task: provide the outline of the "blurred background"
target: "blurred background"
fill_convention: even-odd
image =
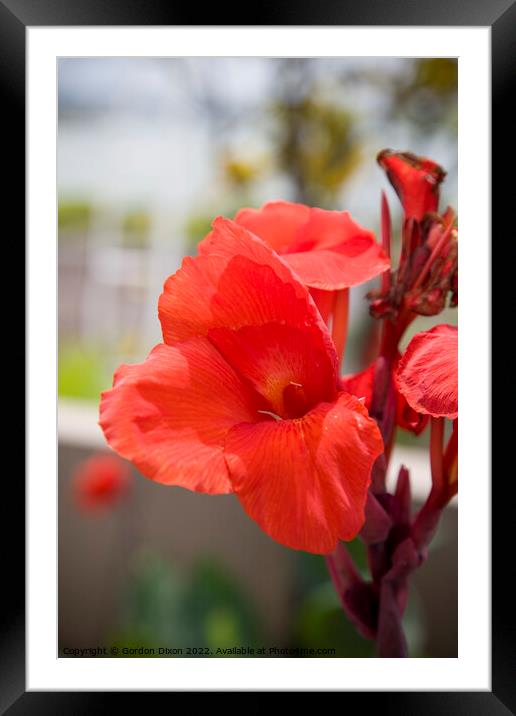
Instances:
[[[164,281],[197,246],[217,214],[232,217],[239,208],[282,198],[325,208],[349,210],[359,223],[378,232],[381,189],[387,191],[396,235],[402,222],[397,198],[376,162],[377,152],[387,147],[432,157],[447,170],[440,207],[457,206],[457,63],[455,59],[367,58],[309,59],[217,58],[174,59],[130,58],[60,59],[58,69],[59,119],[58,134],[59,452],[59,650],[106,645],[189,647],[267,646],[335,649],[335,656],[372,656],[372,644],[358,637],[341,612],[321,557],[290,551],[271,541],[243,512],[233,496],[205,496],[155,484],[132,472],[124,494],[97,509],[77,498],[77,470],[90,456],[107,450],[97,422],[99,393],[111,386],[113,372],[121,362],[140,362],[161,338],[156,306]],[[451,504],[427,562],[417,575],[405,620],[412,656],[457,656],[457,509]],[[345,373],[363,368],[371,359],[376,336],[364,296],[376,283],[353,288]],[[392,462],[394,472],[402,462],[411,468],[415,497],[423,500],[430,486],[425,434],[416,439],[400,431]],[[412,333],[442,322],[457,323],[456,309],[414,323]],[[351,545],[358,563],[365,568],[365,556],[358,541]]]

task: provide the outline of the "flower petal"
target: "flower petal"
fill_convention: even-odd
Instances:
[[[328,325],[328,320],[333,310],[337,293],[334,291],[328,291],[315,288],[310,288],[310,293],[318,309],[325,324]]]
[[[177,346],[158,345],[142,364],[121,366],[115,374],[114,387],[102,394],[99,422],[111,447],[124,457],[132,461],[144,475],[158,482],[185,487],[195,491],[211,493],[229,493],[232,489],[223,455],[224,439],[229,429],[239,422],[255,419],[257,405],[251,391],[244,385],[217,351],[206,339],[196,338]]]
[[[353,220],[349,212],[329,211],[286,202],[270,202],[258,210],[245,208],[235,216],[235,222],[246,227],[279,253],[307,286],[328,291],[350,287],[371,279],[389,268],[390,262],[380,245],[375,241],[373,233],[365,229]]]
[[[419,157],[407,152],[396,152],[386,149],[379,153],[377,160],[381,167],[386,171],[388,178],[395,190],[403,206],[406,218],[413,218],[420,221],[426,213],[437,211],[439,199],[439,186],[447,174],[438,164],[424,157]]]
[[[283,253],[293,241],[299,229],[307,222],[310,212],[310,208],[304,205],[285,201],[273,201],[265,204],[259,209],[246,208],[239,211],[235,217],[235,222],[244,227],[260,238],[269,246],[278,253]]]
[[[235,492],[249,516],[272,538],[291,548],[324,554],[334,550],[339,539],[350,540],[356,536],[364,523],[364,510],[372,465],[384,448],[377,425],[357,399],[347,394],[341,394],[335,403],[323,403],[300,419],[239,425],[229,431],[225,446],[225,454]]]
[[[267,401],[268,411],[283,418],[295,418],[305,414],[319,402],[335,400],[337,392],[337,376],[336,365],[329,357],[320,331],[314,326],[300,328],[283,325],[279,323],[269,323],[261,326],[249,326],[236,330],[217,328],[210,330],[208,337],[241,378],[251,383],[253,387]]]
[[[381,248],[375,243],[360,255],[351,259],[344,251],[336,250],[315,250],[311,252],[289,254],[284,256],[286,262],[307,286],[328,291],[333,290],[339,290],[357,285],[367,281],[382,273],[389,268],[390,263],[386,258]]]
[[[313,208],[310,212],[309,220],[297,234],[297,238],[289,247],[288,251],[284,256],[285,261],[307,286],[327,290],[336,290],[350,287],[367,281],[382,273],[390,267],[390,260],[383,250],[380,244],[375,241],[374,234],[354,221],[349,212],[329,211]]]
[[[340,385],[341,389],[363,400],[365,407],[369,410],[372,402],[375,376],[376,362],[372,362],[366,369],[356,373],[342,376],[340,380]]]
[[[396,392],[396,422],[397,426],[418,436],[425,430],[429,420],[429,415],[419,412],[410,406],[405,397],[398,389]]]
[[[335,211],[311,208],[309,214],[308,219],[296,236],[294,242],[289,245],[289,253],[307,252],[320,249],[336,249],[340,246],[347,245],[347,256],[352,257],[359,255],[375,241],[373,232],[363,227],[353,219],[348,211]]]
[[[443,324],[428,331],[417,334],[410,342],[399,363],[396,379],[400,391],[414,410],[437,417],[458,418],[458,333],[455,327]]]
[[[375,375],[376,361],[367,368],[357,373],[345,376],[340,379],[340,388],[363,400],[365,407],[370,410],[373,397]],[[424,430],[428,422],[428,415],[423,415],[412,408],[407,402],[405,397],[396,388],[396,424],[403,429],[418,435]],[[395,376],[399,359],[399,354],[395,360],[393,366],[394,377]]]
[[[238,329],[244,326],[256,326],[275,321],[295,327],[315,326],[322,336],[329,356],[336,361],[335,349],[325,325],[308,291],[276,253],[242,227],[229,220],[220,217],[213,222],[214,230],[204,241],[199,257],[185,259],[182,268],[167,280],[159,302],[159,314],[165,342],[172,345],[196,335],[206,335],[210,329],[218,327]]]

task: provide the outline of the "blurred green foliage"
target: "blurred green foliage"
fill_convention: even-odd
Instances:
[[[73,199],[61,198],[58,205],[58,225],[61,239],[68,239],[83,235],[91,226],[91,222],[95,207],[87,200],[77,198]],[[150,213],[144,209],[133,209],[126,212],[122,217],[121,224],[123,245],[128,248],[141,248],[147,246],[150,228]]]
[[[267,162],[264,157],[246,157],[236,154],[226,147],[222,152],[220,157],[220,161],[224,177],[232,190],[244,192],[258,180],[266,167]]]
[[[251,598],[232,575],[215,560],[205,557],[195,562],[189,570],[177,568],[153,552],[141,552],[134,563],[132,577],[125,590],[119,628],[108,637],[107,643],[119,648],[119,656],[123,658],[122,647],[158,650],[160,646],[184,650],[179,656],[227,658],[240,655],[216,654],[216,650],[243,646],[257,648],[270,646],[270,640],[267,636]],[[342,611],[338,598],[330,581],[324,559],[320,556],[301,553],[293,554],[297,590],[292,606],[292,616],[289,628],[290,635],[284,647],[304,649],[335,649],[334,657],[369,657],[374,655],[374,643],[360,636]],[[357,539],[348,545],[357,565],[365,575],[366,553],[363,544]],[[414,620],[409,613],[407,626],[412,642],[416,635],[412,625]],[[185,654],[187,646],[199,649],[199,653]],[[135,657],[141,656],[160,657],[159,653],[147,654],[134,653]],[[203,653],[200,649],[209,649],[213,654]]]
[[[413,86],[432,89],[435,92],[445,96],[450,95],[455,97],[457,93],[458,71],[458,64],[456,58],[425,58],[417,60],[414,64]]]
[[[80,199],[63,199],[59,201],[58,210],[58,230],[67,232],[72,231],[82,231],[89,228],[93,208],[90,202]]]
[[[312,590],[303,601],[295,616],[292,639],[294,646],[305,649],[315,648],[328,649],[336,649],[332,657],[341,658],[374,657],[374,642],[360,636],[353,625],[343,612],[333,586],[327,577],[327,582]],[[328,658],[326,655],[320,658]]]
[[[134,564],[132,577],[124,592],[124,600],[119,628],[108,636],[107,643],[119,649],[118,656],[124,657],[123,648],[156,650],[154,654],[136,653],[131,656],[156,658],[173,656],[158,653],[159,646],[184,650],[176,656],[227,658],[231,657],[240,658],[239,654],[217,654],[217,649],[230,649],[234,647],[268,647],[272,644],[262,625],[254,604],[235,578],[215,560],[205,557],[195,562],[189,570],[180,569],[153,553],[141,553]],[[297,590],[292,606],[288,641],[280,647],[295,649],[336,649],[332,657],[369,657],[374,655],[374,644],[358,634],[343,612],[330,580],[324,559],[317,555],[293,553]],[[365,575],[366,553],[363,544],[357,539],[348,545],[357,565]],[[187,647],[198,649],[197,653],[186,654]]]
[[[150,215],[148,211],[142,210],[134,210],[126,213],[122,220],[123,245],[128,248],[145,248],[148,244],[150,225]]]
[[[250,598],[235,579],[218,563],[208,557],[199,560],[187,571],[171,565],[156,554],[142,553],[135,562],[131,581],[126,590],[120,628],[107,639],[109,644],[129,647],[199,649],[199,653],[188,654],[183,652],[180,656],[204,657],[209,656],[200,650],[209,649],[218,657],[232,656],[215,653],[217,649],[229,649],[236,646],[259,647],[267,643],[255,608]]]
[[[293,619],[291,627],[291,646],[305,649],[316,648],[328,649],[333,647],[336,651],[334,657],[368,657],[373,656],[374,647],[373,643],[359,635],[342,610],[339,600],[330,579],[324,557],[300,552],[293,555],[296,590],[296,607],[293,611]],[[361,540],[357,538],[346,545],[357,567],[364,578],[368,577],[366,548]],[[329,658],[322,654],[320,658]]]
[[[184,228],[187,249],[187,253],[194,255],[197,251],[197,245],[211,230],[211,226],[214,216],[211,214],[198,213],[200,214],[192,214],[187,221]]]
[[[402,118],[409,122],[415,129],[425,133],[445,130],[456,133],[457,129],[458,62],[456,58],[422,58],[414,61],[407,77],[395,80],[390,96],[391,106],[391,115],[396,118]]]
[[[358,166],[360,159],[359,142],[354,130],[355,122],[351,112],[327,101],[318,100],[311,96],[305,96],[299,99],[278,101],[271,107],[276,121],[275,133],[275,153],[280,169],[289,175],[295,185],[296,201],[322,207],[331,207],[340,188]]]
[[[98,400],[101,392],[112,385],[112,373],[107,370],[105,349],[91,345],[84,345],[67,343],[59,347],[58,362],[58,397],[65,397]]]

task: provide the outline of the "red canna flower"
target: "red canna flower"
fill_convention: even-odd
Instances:
[[[235,222],[259,237],[278,254],[282,255],[284,260],[310,290],[325,322],[334,309],[335,292],[360,284],[382,273],[390,267],[390,261],[379,244],[375,241],[374,234],[354,221],[348,211],[329,211],[285,201],[275,201],[264,204],[260,209],[244,208],[235,215]],[[210,249],[211,234],[200,245],[200,253]]]
[[[419,222],[427,212],[437,212],[439,198],[439,186],[447,174],[437,163],[424,157],[419,157],[409,152],[397,152],[386,149],[378,154],[377,161],[385,171],[403,206],[406,220],[412,218]]]
[[[414,336],[399,363],[397,374],[397,381],[399,389],[413,409],[420,413],[427,414],[435,418],[444,417],[454,420],[458,415],[458,333],[455,327],[443,324]]]
[[[113,389],[102,394],[99,421],[110,445],[148,477],[159,482],[213,494],[235,493],[247,513],[274,539],[290,547],[316,553],[331,553],[339,539],[351,540],[362,527],[372,464],[383,448],[380,432],[360,400],[342,391],[338,385],[337,360],[334,344],[307,290],[283,259],[243,227],[219,216],[198,258],[186,258],[180,270],[168,279],[159,301],[159,314],[165,343],[156,347],[141,365],[121,366],[115,374]]]
[[[99,453],[82,462],[74,472],[73,477],[73,488],[75,501],[82,510],[93,510],[112,506],[128,493],[130,478],[128,465],[115,455],[103,454]]]
[[[417,334],[410,342],[399,364],[397,378],[399,387],[412,407],[419,412],[430,416],[431,422],[430,449],[430,459],[432,482],[432,490],[427,500],[415,518],[411,531],[414,544],[420,549],[428,544],[434,533],[442,510],[458,490],[458,330],[453,326],[441,324],[428,331]],[[452,433],[445,448],[443,443],[445,417],[453,421]]]

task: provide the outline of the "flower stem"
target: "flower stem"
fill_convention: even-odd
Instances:
[[[332,336],[335,346],[338,358],[340,368],[343,362],[347,337],[349,316],[349,289],[347,288],[337,291],[333,311],[332,332]]]
[[[372,584],[364,581],[360,575],[344,543],[339,543],[335,551],[326,556],[326,563],[336,592],[340,600],[343,610],[355,625],[357,629],[365,638],[374,639],[376,635],[378,606],[376,593]]]
[[[433,489],[437,491],[442,491],[443,485],[443,448],[444,426],[444,418],[438,418],[432,417],[431,422],[430,451],[431,472]]]
[[[458,452],[458,421],[456,418],[453,422],[453,430],[444,454],[443,463],[443,467],[446,484],[451,498],[457,491]]]
[[[391,254],[391,239],[392,229],[390,212],[388,203],[384,192],[382,190],[381,205],[381,218],[382,240],[382,246],[386,255],[390,258]],[[390,268],[381,274],[381,285],[382,293],[385,293],[389,290],[391,281],[391,270]]]
[[[444,418],[431,418],[430,458],[432,481],[432,487],[427,499],[415,518],[412,527],[411,532],[414,543],[420,551],[426,548],[430,542],[437,528],[443,510],[454,492],[448,488],[448,476],[445,472],[444,466],[445,462],[443,452]],[[452,434],[450,442],[454,439]]]
[[[396,594],[396,585],[385,579],[382,583],[380,594],[380,609],[378,634],[376,642],[376,648],[377,656],[383,658],[403,658],[408,656],[408,651],[407,644],[402,625],[402,617],[398,606]]]

